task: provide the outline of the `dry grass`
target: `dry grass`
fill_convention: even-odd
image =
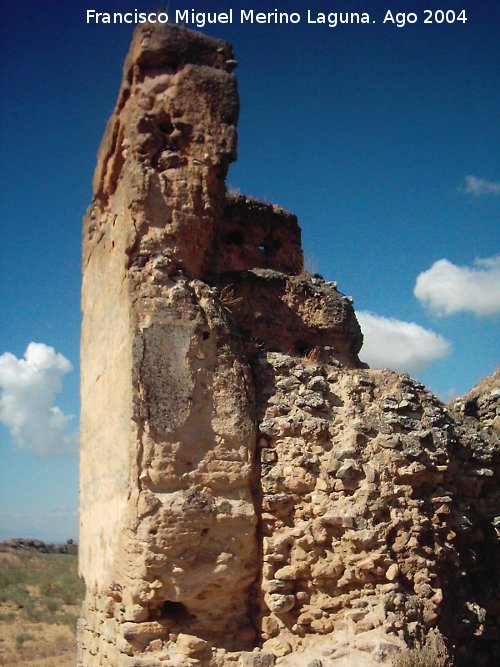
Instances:
[[[445,646],[443,641],[439,635],[431,635],[423,645],[408,650],[397,655],[393,660],[393,667],[449,667],[451,663]]]
[[[308,253],[304,256],[303,263],[303,273],[311,277],[318,273],[318,261],[313,255]]]
[[[306,351],[303,355],[303,360],[306,365],[317,365],[320,359],[321,353],[320,349],[317,346]]]
[[[83,586],[77,575],[77,554],[40,553],[35,550],[0,551],[0,664],[24,667],[68,667],[76,663],[76,623],[83,594]]]
[[[220,299],[224,306],[229,308],[234,305],[240,303],[243,299],[241,297],[235,298],[234,293],[235,286],[231,284],[229,284],[222,287],[220,291]]]

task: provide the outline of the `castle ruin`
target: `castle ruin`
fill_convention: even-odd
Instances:
[[[143,25],[137,28],[125,64],[119,98],[100,147],[94,181],[94,201],[84,221],[82,361],[80,568],[87,590],[79,626],[79,667],[269,667],[275,664],[326,667],[338,665],[389,665],[397,651],[434,636],[443,637],[458,664],[468,664],[472,652],[482,666],[498,652],[499,606],[486,571],[491,565],[495,540],[493,516],[498,513],[493,422],[471,426],[469,417],[447,411],[441,402],[406,375],[368,369],[358,360],[363,338],[351,302],[333,284],[304,271],[300,229],[295,216],[276,206],[227,192],[225,179],[230,162],[235,161],[239,104],[233,51],[227,43],[176,27]]]

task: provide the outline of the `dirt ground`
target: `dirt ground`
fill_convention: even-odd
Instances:
[[[13,608],[2,604],[0,608],[0,657],[0,665],[7,667],[14,665],[21,667],[73,667],[76,663],[76,641],[75,634],[67,625],[48,624],[41,622],[31,622],[19,617]],[[9,614],[14,613],[15,617],[11,620],[2,620],[5,613]]]
[[[0,665],[7,667],[73,667],[76,663],[76,620],[80,608],[82,588],[76,573],[77,555],[46,554],[30,551],[19,553],[15,551],[0,551]]]

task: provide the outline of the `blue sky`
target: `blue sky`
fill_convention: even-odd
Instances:
[[[444,7],[443,2],[354,0],[334,2],[258,2],[188,2],[169,0],[170,10],[192,8],[209,11],[245,8],[299,11],[304,17],[300,25],[212,25],[205,31],[233,42],[240,65],[237,70],[240,91],[239,160],[230,168],[229,186],[281,205],[299,215],[308,264],[352,297],[367,337],[366,353],[374,364],[406,368],[443,397],[463,393],[498,365],[499,254],[500,146],[499,52],[500,2],[467,0],[458,4],[466,10],[467,23],[423,25],[423,9]],[[57,541],[76,536],[77,482],[78,377],[81,219],[91,199],[91,182],[98,145],[116,97],[132,27],[85,24],[85,9],[92,7],[99,11],[155,10],[163,3],[143,1],[45,1],[4,4],[2,11],[0,69],[1,210],[0,287],[0,382],[3,386],[0,435],[0,538],[29,535]],[[376,24],[332,28],[305,23],[307,8],[317,11],[369,11]],[[382,23],[386,10],[419,12],[419,23],[401,29]]]

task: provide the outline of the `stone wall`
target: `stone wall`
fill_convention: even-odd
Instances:
[[[226,43],[172,26],[139,26],[125,64],[121,90],[100,149],[94,181],[94,201],[84,221],[83,286],[80,571],[88,588],[79,625],[79,667],[266,667],[274,664],[328,666],[389,664],[396,651],[442,634],[457,664],[487,665],[498,653],[499,602],[490,584],[498,514],[498,463],[491,402],[476,401],[481,420],[446,407],[408,376],[368,369],[358,358],[363,338],[350,300],[334,284],[304,272],[299,227],[295,216],[278,207],[226,192],[225,175],[236,154],[237,91],[232,48]]]

